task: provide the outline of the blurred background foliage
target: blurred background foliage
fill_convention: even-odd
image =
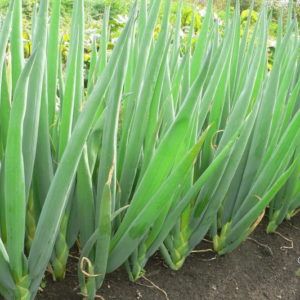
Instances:
[[[91,48],[93,40],[99,41],[101,26],[101,20],[105,6],[110,5],[110,29],[111,41],[108,47],[112,48],[117,37],[126,22],[126,15],[132,0],[85,0],[86,20],[85,58],[87,69],[89,65]],[[202,23],[202,19],[205,13],[206,0],[184,0],[182,11],[182,38],[187,38],[187,34],[195,12],[194,29],[195,37],[201,28]],[[63,60],[65,60],[68,49],[70,36],[69,27],[73,0],[62,0],[61,19],[62,40],[61,51]],[[31,28],[31,18],[35,9],[36,0],[23,0],[23,8],[25,17],[24,22],[24,50],[27,58],[31,52],[30,38]],[[271,68],[275,44],[273,42],[271,38],[276,36],[278,16],[283,4],[285,4],[286,0],[269,0],[268,2],[272,7],[272,21],[270,25],[270,33],[271,39],[269,42],[269,63]],[[219,23],[221,35],[223,27],[222,27],[225,16],[226,4],[226,0],[214,0],[215,12],[215,20]],[[250,10],[251,0],[241,0],[241,34],[246,23]],[[263,0],[255,0],[254,10],[251,15],[251,23],[254,24],[258,17],[259,10]],[[4,16],[8,6],[9,0],[0,0],[0,19]],[[177,8],[180,0],[174,0],[172,7],[173,12],[171,22],[175,22]],[[231,10],[233,10],[236,0],[231,0]],[[300,7],[298,4],[296,13],[300,17]],[[156,33],[158,34],[160,27],[158,23]]]
[[[123,15],[127,12],[129,7],[133,0],[85,0],[85,6],[87,13],[88,19],[100,20],[99,18],[103,12],[106,5],[111,5],[111,18],[114,18],[119,15]],[[183,11],[183,23],[191,20],[191,16],[193,12],[193,8],[195,4],[199,8],[204,8],[207,0],[184,0]],[[71,15],[72,6],[73,0],[62,0],[62,8],[61,12],[64,22],[69,22]],[[29,19],[31,18],[34,5],[37,1],[35,0],[23,0],[23,7],[25,15]],[[274,8],[273,10],[274,16],[278,17],[278,12],[281,6],[289,0],[269,0],[268,2]],[[226,8],[226,0],[215,0],[214,4],[216,11],[222,15]],[[250,8],[252,0],[240,0],[241,12]],[[0,13],[4,14],[10,0],[0,0]],[[255,11],[259,11],[259,9],[263,1],[264,0],[255,0]],[[180,0],[174,0],[173,6],[175,10]],[[236,1],[237,0],[231,0],[231,5],[234,6]]]

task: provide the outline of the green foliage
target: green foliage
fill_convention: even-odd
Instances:
[[[186,28],[190,26],[192,24],[193,18],[194,16],[194,30],[196,33],[199,32],[200,29],[202,24],[202,18],[198,11],[191,5],[184,4],[182,10],[182,15],[181,26],[182,28]],[[177,7],[177,5],[174,5],[174,11],[176,11]]]
[[[50,265],[55,280],[62,280],[65,276],[70,249],[76,246],[79,252],[78,275],[81,291],[86,298],[94,299],[106,275],[124,264],[131,280],[136,280],[144,275],[147,262],[158,250],[169,267],[176,270],[181,268],[186,258],[206,236],[213,241],[214,250],[221,255],[236,249],[259,224],[264,216],[268,216],[267,232],[273,232],[285,218],[290,218],[299,212],[300,202],[300,86],[299,73],[300,67],[298,26],[291,9],[277,25],[276,47],[269,47],[271,20],[269,7],[263,7],[260,13],[245,11],[241,13],[238,5],[222,14],[221,20],[215,15],[212,1],[208,1],[204,17],[184,3],[174,4],[169,0],[137,1],[123,19],[113,11],[126,8],[116,1],[104,9],[100,30],[93,28],[92,37],[85,32],[85,11],[93,8],[96,2],[78,1],[41,0],[31,19],[31,30],[27,32],[24,54],[22,0],[11,1],[0,32],[0,293],[7,299],[35,299],[46,269]],[[68,20],[60,16],[71,13],[72,17]]]

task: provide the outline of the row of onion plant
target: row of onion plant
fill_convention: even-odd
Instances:
[[[32,53],[28,59],[24,58],[22,34],[22,0],[12,0],[0,32],[0,293],[7,299],[34,299],[47,269],[57,281],[65,277],[70,249],[75,248],[79,256],[78,275],[81,291],[88,299],[94,299],[106,275],[124,265],[132,281],[143,276],[148,259],[158,250],[171,269],[178,270],[188,256],[206,236],[212,239],[215,252],[224,254],[235,249],[249,236],[265,215],[268,219],[267,232],[274,232],[282,221],[297,214],[300,206],[300,175],[299,37],[297,24],[291,0],[287,16],[282,14],[279,19],[275,54],[272,69],[268,68],[268,34],[271,17],[267,3],[262,5],[259,19],[253,27],[250,12],[246,26],[241,27],[239,3],[232,12],[229,0],[224,25],[214,18],[213,2],[209,0],[200,33],[194,33],[194,18],[188,32],[183,33],[181,26],[181,2],[178,6],[175,23],[171,24],[172,15],[171,0],[133,1],[124,29],[112,50],[107,50],[110,39],[110,9],[106,7],[103,17],[100,40],[94,39],[89,66],[84,65],[85,17],[84,0],[74,0],[67,62],[62,61],[61,53],[61,0],[40,0],[35,7],[32,19]]]

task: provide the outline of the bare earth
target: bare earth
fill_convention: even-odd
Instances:
[[[212,253],[194,253],[189,257],[181,270],[176,273],[165,266],[159,255],[155,256],[148,264],[146,278],[136,283],[129,282],[125,270],[119,270],[109,275],[99,293],[105,299],[128,300],[134,299],[151,300],[161,300],[168,299],[172,300],[221,299],[253,299],[257,300],[268,299],[300,300],[300,277],[296,277],[295,272],[300,266],[300,214],[290,222],[284,222],[278,230],[281,235],[277,234],[269,235],[265,233],[265,223],[261,224],[250,238],[234,252],[222,257],[217,257]],[[47,284],[44,292],[39,294],[38,300],[54,300],[58,299],[71,300],[83,298],[78,293],[76,259],[73,258],[74,262],[69,264],[66,280],[62,282],[52,283],[50,275],[47,275]],[[205,242],[200,245],[201,249],[209,248],[210,244]]]

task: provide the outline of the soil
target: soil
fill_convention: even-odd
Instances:
[[[121,269],[108,275],[99,293],[104,299],[129,300],[133,299],[150,300],[168,300],[225,299],[285,299],[300,300],[300,278],[294,274],[300,267],[300,214],[290,222],[284,222],[278,229],[279,234],[265,234],[265,221],[260,224],[252,236],[235,251],[223,257],[217,257],[212,253],[194,253],[189,256],[181,270],[175,272],[167,268],[158,254],[148,262],[146,278],[135,283],[129,282],[126,272]],[[69,300],[82,299],[78,294],[78,289],[76,265],[76,260],[72,261],[68,267],[66,278],[63,282],[53,283],[50,279],[50,275],[47,276],[47,285],[43,292],[38,295],[38,300],[54,300],[58,299]],[[199,246],[203,249],[211,246],[206,241]]]

